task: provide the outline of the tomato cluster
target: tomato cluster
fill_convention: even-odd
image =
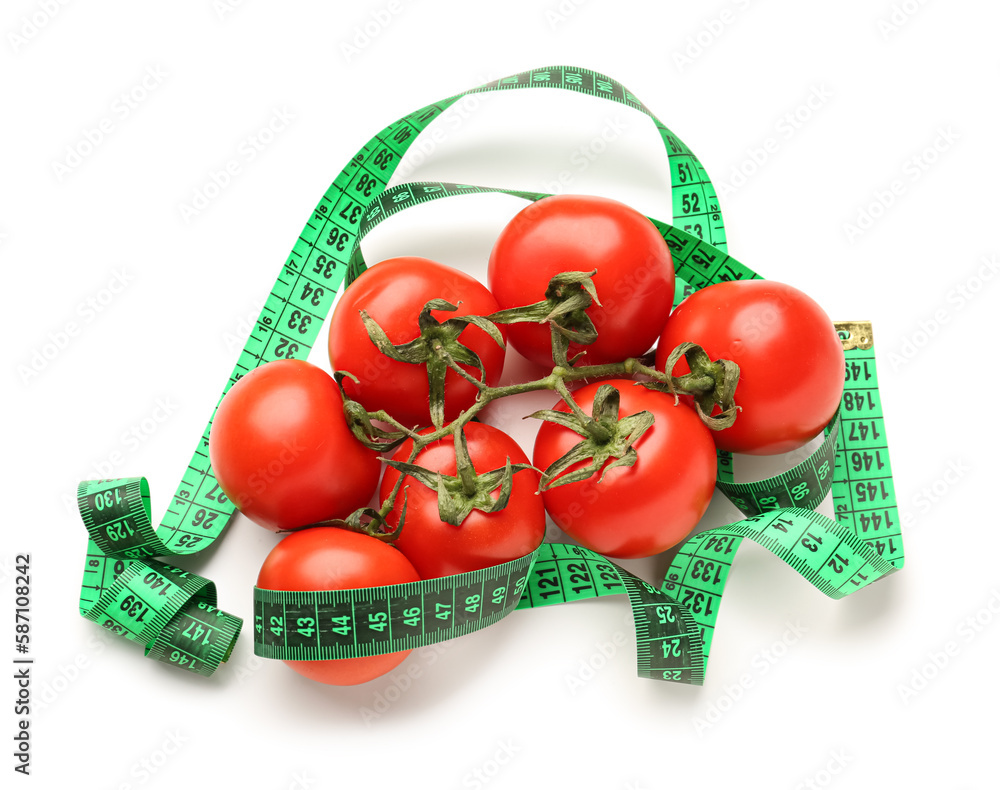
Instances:
[[[546,516],[580,544],[613,558],[637,558],[660,553],[687,538],[705,513],[715,487],[717,449],[760,454],[782,453],[803,445],[820,432],[836,410],[843,385],[843,352],[830,320],[812,299],[790,286],[768,281],[725,282],[698,290],[671,312],[675,270],[668,247],[649,219],[617,201],[587,196],[551,196],[526,207],[503,229],[490,256],[487,285],[440,263],[413,257],[384,260],[365,272],[344,292],[331,317],[328,352],[335,378],[306,361],[278,360],[254,369],[232,387],[217,410],[210,437],[211,462],[220,487],[248,518],[273,531],[293,531],[274,548],[261,569],[257,586],[282,590],[344,589],[436,578],[500,564],[532,552],[544,539]],[[542,417],[531,460],[511,437],[493,426],[469,420],[490,392],[496,398],[508,344],[522,355],[553,370],[545,386],[559,390],[560,398]],[[665,371],[670,352],[682,343],[697,343],[710,360],[727,359],[739,365],[735,424],[722,430],[709,429],[700,394],[678,396],[655,383],[691,379],[696,360],[688,355]],[[307,678],[338,685],[364,682],[394,668],[406,655],[398,654],[365,658],[287,663]],[[638,382],[616,367],[656,346],[655,380]],[[564,382],[585,380],[587,366],[595,366],[593,381],[571,392]]]

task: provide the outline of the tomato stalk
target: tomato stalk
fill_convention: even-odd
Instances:
[[[352,513],[345,519],[329,519],[309,524],[305,527],[336,527],[364,534],[382,541],[391,543],[399,536],[405,521],[407,504],[406,489],[403,488],[403,501],[397,526],[391,529],[386,519],[393,506],[386,508],[385,503],[378,509],[367,507],[360,508]],[[389,500],[393,504],[399,492],[398,484]]]
[[[645,411],[619,418],[620,392],[612,385],[602,385],[598,389],[593,402],[592,416],[587,415],[574,403],[569,414],[553,410],[538,411],[529,416],[562,425],[581,435],[583,439],[548,467],[542,474],[540,490],[544,491],[554,487],[584,480],[600,471],[599,482],[611,468],[633,466],[638,459],[634,445],[655,422],[652,413]],[[584,462],[585,466],[569,471],[572,467]]]
[[[486,332],[500,347],[504,345],[503,337],[495,324],[486,318],[474,315],[457,316],[441,323],[431,315],[431,310],[456,311],[458,306],[442,299],[433,299],[425,304],[418,316],[419,336],[408,343],[393,344],[384,331],[364,310],[360,311],[361,318],[371,340],[381,353],[396,361],[426,365],[429,386],[430,416],[435,427],[440,429],[444,424],[445,380],[448,369],[458,369],[462,376],[475,383],[475,379],[459,366],[466,365],[477,369],[481,377],[485,380],[485,369],[479,356],[457,339],[470,323]]]
[[[415,452],[407,462],[386,459],[385,463],[401,473],[400,481],[407,475],[429,488],[437,492],[439,513],[441,521],[459,527],[473,509],[486,513],[492,513],[503,509],[509,500],[515,473],[524,469],[532,469],[531,465],[522,463],[512,464],[508,456],[505,466],[483,473],[477,473],[470,458],[464,430],[460,428],[454,431],[454,442],[457,475],[451,476],[426,469],[412,462],[415,457]],[[392,503],[396,497],[389,496],[387,502]]]
[[[597,332],[585,309],[598,302],[591,272],[566,272],[553,277],[541,302],[484,316],[463,315],[440,322],[431,315],[432,310],[456,311],[458,307],[440,298],[426,302],[417,319],[421,334],[409,343],[393,344],[379,325],[363,309],[360,313],[370,338],[379,350],[394,360],[426,365],[430,390],[430,409],[434,430],[419,434],[383,411],[369,412],[342,392],[347,421],[357,439],[374,450],[389,451],[408,439],[414,443],[407,461],[383,460],[403,473],[379,509],[363,509],[370,535],[392,541],[403,526],[403,518],[392,533],[383,530],[406,475],[438,492],[441,520],[458,525],[473,508],[492,513],[507,504],[512,474],[530,465],[514,464],[479,475],[470,462],[462,428],[489,404],[503,397],[551,389],[567,404],[570,414],[545,409],[530,416],[564,424],[581,435],[582,441],[542,473],[540,490],[580,480],[615,467],[633,465],[637,458],[633,445],[653,425],[653,416],[646,411],[618,418],[619,390],[603,386],[589,416],[574,402],[568,383],[605,377],[632,378],[635,384],[668,392],[677,401],[682,394],[691,396],[701,420],[715,431],[731,426],[738,411],[733,399],[740,368],[730,360],[713,360],[695,343],[681,343],[672,351],[662,372],[639,358],[593,365],[575,364],[583,354],[568,360],[569,343],[586,345],[596,340]],[[548,322],[551,330],[553,367],[548,375],[537,380],[500,386],[488,386],[480,358],[458,339],[468,325],[476,325],[502,345],[498,324]],[[479,392],[476,401],[449,424],[443,423],[445,378],[449,369],[476,386]],[[448,436],[454,436],[457,474],[453,477],[432,473],[413,462],[425,447]],[[692,372],[678,377],[671,373],[683,355]],[[349,373],[339,370],[335,375],[338,385]],[[584,467],[567,471],[585,461]],[[478,378],[467,368],[478,370]]]

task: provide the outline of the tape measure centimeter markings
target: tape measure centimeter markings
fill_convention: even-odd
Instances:
[[[242,619],[218,609],[215,585],[207,579],[152,559],[150,555],[164,553],[164,545],[151,525],[148,483],[143,477],[116,480],[84,481],[79,486],[78,499],[81,515],[91,537],[88,543],[80,601],[80,613],[109,631],[144,645],[147,656],[202,675],[210,675],[231,653],[242,625]]]
[[[719,477],[717,485],[741,511],[750,516],[780,507],[801,507],[814,510],[831,490],[837,519],[875,547],[881,556],[901,568],[903,563],[902,540],[877,381],[871,324],[864,322],[837,322],[835,326],[845,345],[845,386],[838,414],[827,428],[825,440],[809,457],[781,475],[762,481],[734,484],[732,474],[732,455],[719,452]],[[864,343],[850,341],[852,331],[864,337]]]
[[[849,528],[896,568],[903,568],[904,556],[900,517],[898,512],[875,363],[875,353],[871,324],[855,323],[851,326],[841,325],[841,334],[851,347],[847,350],[846,381],[841,409],[842,417],[832,494],[836,519]]]
[[[450,182],[406,182],[387,189],[370,203],[363,216],[350,256],[345,284],[349,286],[367,268],[359,243],[373,228],[393,215],[412,207],[438,199],[465,195],[494,193],[510,195],[533,201],[549,197],[550,193],[508,189]],[[670,249],[677,279],[693,291],[717,282],[761,278],[755,272],[722,249],[680,228],[652,217],[646,217],[652,222]]]
[[[254,652],[261,657],[288,660],[326,660],[364,656],[408,650],[460,636],[491,625],[515,609],[562,603],[604,595],[628,594],[636,615],[639,675],[700,683],[704,676],[703,650],[698,625],[683,608],[648,584],[593,551],[565,544],[543,544],[536,552],[508,563],[466,574],[397,585],[352,590],[285,592],[254,588]]]
[[[750,538],[782,559],[825,595],[840,598],[896,570],[891,562],[879,556],[879,549],[827,517],[803,508],[779,508],[732,524],[709,529],[687,539],[675,556],[660,591],[628,573],[601,555],[577,546],[544,543],[534,555],[518,608],[528,608],[627,592],[634,612],[637,644],[637,668],[639,676],[689,683],[702,683],[724,588],[736,552],[744,538]],[[343,630],[340,650],[323,652],[284,640],[280,651],[265,649],[263,636],[255,633],[255,650],[261,655],[291,659],[364,655],[406,649],[450,638],[458,632],[448,627],[412,633],[395,642],[392,635],[349,646],[346,637],[358,630],[358,601],[362,601],[361,613],[378,626],[391,621],[393,594],[387,587],[377,591],[339,591],[335,593],[277,593],[255,590],[256,601],[267,595],[279,595],[283,606],[299,606],[308,639],[321,637],[312,631],[320,613],[310,609],[312,599],[322,595],[338,596],[342,609],[333,625]],[[461,600],[459,576],[408,585],[409,600],[396,601],[395,618],[411,618],[410,628],[427,621],[431,603],[416,594],[424,586],[445,597],[444,618],[451,617],[452,607]],[[263,608],[258,606],[259,628],[267,624]],[[286,628],[287,610],[281,610],[279,627]],[[481,617],[462,632],[484,626]],[[856,386],[845,386],[845,398],[853,396]],[[381,596],[372,610],[372,595]]]
[[[870,323],[836,324],[845,345],[846,382],[841,407],[841,425],[837,433],[833,478],[830,487],[838,525],[848,528],[849,539],[841,540],[820,566],[803,575],[826,594],[839,598],[903,567],[903,552],[882,416],[878,402],[874,352]],[[675,556],[662,587],[690,605],[693,616],[702,624],[706,654],[710,647],[722,591],[735,553],[743,539],[739,530],[726,536],[717,530],[708,530],[699,550],[697,540],[689,540]],[[808,566],[809,557],[792,558],[794,553],[821,553],[822,543],[815,540],[814,530],[806,530],[792,545],[793,551],[781,544],[759,542],[801,572],[802,561]],[[840,537],[833,521],[817,514],[816,524],[825,532]],[[779,520],[770,525],[785,529],[784,536],[793,535],[792,525]],[[864,337],[864,343],[851,342],[852,334]],[[852,434],[848,425],[865,426]],[[822,456],[819,449],[807,462]],[[772,513],[790,513],[785,508]],[[831,443],[828,435],[823,445]],[[877,487],[870,479],[877,478]]]
[[[545,606],[610,595],[627,593],[633,613],[637,652],[637,673],[642,677],[698,684],[703,683],[705,666],[701,629],[684,606],[600,554],[576,545],[553,543],[541,545],[518,609]]]
[[[764,480],[741,483],[734,482],[732,470],[733,457],[729,452],[718,451],[718,476],[716,487],[725,494],[736,507],[747,516],[753,516],[780,507],[796,507],[814,510],[825,498],[831,489],[835,462],[836,446],[840,425],[840,409],[825,428],[823,442],[806,458],[787,471]]]
[[[779,507],[776,501],[764,501],[769,510],[740,522],[702,531],[683,543],[673,559],[661,589],[674,607],[665,609],[667,602],[657,598],[639,608],[633,600],[637,634],[660,647],[662,652],[640,650],[639,675],[695,683],[703,676],[729,569],[743,539],[748,537],[771,551],[828,596],[839,598],[870,584],[901,567],[903,557],[887,550],[892,544],[879,545],[878,538],[865,538],[863,529],[843,530],[844,525],[804,508]],[[870,340],[864,350],[845,343],[846,379],[844,401],[858,403],[858,389],[869,389],[875,381],[873,353]],[[545,563],[537,562],[526,594],[532,606],[545,604],[534,595],[551,596],[560,586],[552,577],[561,573],[562,589],[582,579],[568,575],[574,568],[557,565],[543,578]],[[691,671],[688,658],[694,638],[689,634],[682,638],[665,630],[669,616],[695,622],[704,660],[699,672]],[[840,436],[835,419],[823,444],[797,468],[822,469],[835,445],[840,446]],[[822,474],[820,491],[809,499],[822,498],[843,481],[837,481],[827,465],[827,472]],[[841,521],[855,514],[856,503],[845,503],[837,510]],[[863,419],[873,419],[868,436],[884,435],[877,418],[865,413]],[[787,472],[778,478],[787,491],[794,490]],[[774,484],[769,480],[752,484],[765,490]],[[843,451],[836,450],[837,465],[843,465]],[[871,338],[870,325],[857,325]],[[881,479],[891,491],[891,475]],[[655,671],[646,664],[656,658]],[[564,551],[582,551],[576,547],[564,547]],[[864,406],[876,403],[865,396]],[[887,447],[878,447],[888,460]],[[838,323],[842,337],[846,334]]]
[[[841,530],[835,522],[806,510],[781,508],[764,527],[752,526],[753,519],[702,533],[687,550],[679,552],[664,584],[664,591],[676,593],[679,601],[669,597],[644,602],[640,596],[647,583],[619,575],[621,586],[629,595],[636,618],[639,675],[693,683],[702,682],[721,595],[731,562],[716,563],[719,550],[734,554],[743,538],[750,537],[771,550],[829,596],[839,597],[891,572],[892,567]],[[761,495],[755,498],[760,510],[774,509],[782,500],[765,494],[780,489],[788,501],[814,507],[831,489],[830,467],[839,435],[839,422],[835,419],[818,451],[795,468],[774,479],[742,485]],[[616,585],[606,584],[606,590],[600,593],[585,570],[596,564],[605,569],[618,568],[598,554],[589,560],[564,557],[565,562],[537,558],[520,608],[610,594]],[[394,213],[432,199],[479,192],[502,192],[536,200],[541,194],[441,182],[424,182],[397,186],[382,194],[366,216],[362,235]],[[699,274],[709,282],[758,276],[721,250],[712,250],[690,234],[654,220],[671,245],[680,268],[693,259],[698,269],[684,273],[697,282]],[[834,545],[819,566],[810,565],[824,542]],[[353,273],[365,267],[359,246],[352,255]],[[794,538],[788,546],[768,533],[768,528]],[[677,633],[665,632],[670,623],[688,624]],[[842,574],[851,571],[838,585],[825,576]],[[848,386],[845,396],[854,405],[856,396]],[[563,547],[563,551],[580,551],[579,547]],[[805,498],[796,496],[805,484]],[[702,661],[690,659],[697,653]],[[701,555],[700,548],[713,554]],[[705,588],[709,580],[715,589]]]
[[[272,359],[306,357],[348,268],[351,250],[356,250],[361,233],[350,231],[362,218],[369,198],[381,196],[401,156],[422,128],[464,93],[406,116],[375,137],[345,168],[318,205],[288,259],[225,390],[249,370]],[[724,232],[714,192],[698,161],[654,118],[671,158],[674,202],[691,221],[695,217],[688,209],[703,206],[713,245],[702,240],[706,228],[690,222],[686,227],[698,235],[658,223],[684,278],[697,289],[714,281],[758,276],[728,257],[724,250]],[[656,599],[663,595],[646,583],[627,574],[620,578],[637,614],[640,674],[698,683],[705,665],[689,658],[708,652],[696,647],[700,638],[693,615],[677,601]],[[190,541],[208,538],[184,527],[188,518],[191,526],[200,526],[212,510],[218,515],[231,514],[234,507],[219,495],[207,459],[208,425],[197,450],[164,521],[181,549]],[[562,87],[587,92],[576,71],[562,70],[563,83],[549,82],[555,69],[528,72],[472,90],[477,91],[515,87]],[[691,172],[684,165],[694,168],[701,178],[697,198],[682,188]],[[596,74],[587,72],[593,79],[592,96],[608,92]],[[109,574],[103,568],[95,574],[98,590],[107,583]],[[684,623],[680,633],[665,634],[664,625]],[[92,541],[88,556],[102,554]],[[207,629],[197,618],[191,617],[191,626]],[[657,612],[656,627],[651,627],[650,610]],[[129,596],[119,591],[117,596],[124,604]],[[173,650],[173,662],[183,651]],[[366,165],[377,167],[384,179]],[[441,630],[430,641],[440,641]],[[536,555],[547,551],[544,545]]]
[[[384,192],[403,155],[426,126],[466,94],[522,88],[560,88],[624,104],[649,115],[664,143],[670,162],[674,210],[718,248],[726,246],[724,228],[715,190],[697,156],[618,81],[592,70],[561,66],[530,70],[482,85],[413,111],[376,134],[345,166],[316,206],[285,263],[222,394],[251,369],[278,358],[307,358],[346,274],[351,255],[360,240],[359,225],[368,206]],[[207,537],[192,527],[201,509],[228,518],[236,508],[222,497],[210,468],[207,455],[210,421],[174,499],[175,509],[169,510],[161,525],[175,533],[168,544],[174,554],[191,553],[207,546],[197,546]]]
[[[636,626],[638,675],[645,677],[691,683],[702,683],[722,596],[732,561],[743,539],[751,538],[783,560],[824,593],[838,599],[896,570],[894,564],[879,556],[880,550],[825,516],[802,508],[779,508],[736,523],[706,530],[687,540],[674,557],[660,591],[623,570],[603,556],[577,546],[545,543],[535,554],[525,589],[517,608],[528,608],[627,592],[632,605]],[[448,630],[422,635],[422,640],[393,643],[384,639],[382,650],[403,649],[451,637]],[[280,656],[288,658],[315,657],[317,653],[286,649]],[[417,614],[414,600],[410,614],[415,624],[426,617],[424,605]],[[856,377],[849,377],[845,398],[854,396]],[[339,592],[343,601],[368,593]],[[315,594],[282,594],[286,601]],[[360,655],[345,647],[337,656]],[[457,579],[450,579],[442,583],[455,586]],[[406,607],[396,607],[405,617]],[[414,583],[411,591],[424,583]],[[823,444],[831,445],[831,436]]]
[[[415,110],[377,133],[346,165],[323,196],[299,236],[257,320],[250,337],[226,385],[223,395],[240,377],[261,364],[278,358],[307,358],[344,278],[351,253],[359,239],[358,227],[367,206],[383,192],[402,157],[422,130],[466,94],[518,88],[561,88],[625,104],[648,114],[660,134],[670,159],[674,203],[692,227],[707,228],[716,247],[725,246],[724,228],[716,194],[702,165],[686,145],[649,112],[645,106],[616,80],[591,70],[560,66],[531,70],[497,80]],[[198,513],[213,514],[223,525],[236,509],[221,493],[212,474],[207,456],[210,420],[161,525],[172,533],[166,542],[173,554],[193,553],[207,547],[218,536],[198,531]]]
[[[491,625],[513,610],[519,603],[535,553],[504,564],[456,576],[388,586],[345,590],[294,592],[254,589],[254,650],[257,655],[270,658],[302,660],[323,660],[372,655],[411,649],[453,638]]]
[[[293,248],[226,385],[223,394],[245,373],[271,359],[307,357],[346,273],[349,246],[357,246],[356,226],[367,203],[384,190],[402,155],[424,127],[466,93],[424,107],[395,122],[374,138],[348,163],[320,201]],[[129,514],[119,521],[111,537],[105,524],[88,526],[93,533],[88,549],[80,602],[82,612],[99,603],[134,558],[151,554],[186,555],[205,549],[219,537],[236,508],[224,495],[212,473],[208,456],[209,420],[158,529],[136,529]],[[700,203],[707,212],[716,207],[715,193],[703,169],[692,153],[615,80],[588,70],[565,67],[532,70],[472,89],[477,92],[525,87],[558,87],[625,103],[650,114],[667,148],[673,182],[688,184],[686,195],[674,198],[695,221],[701,215],[693,211]],[[703,215],[716,244],[725,244],[721,215]],[[81,516],[95,509],[96,495],[81,504]],[[130,554],[108,555],[109,541]]]
[[[588,69],[566,66],[551,66],[527,71],[488,83],[467,93],[516,88],[561,88],[620,103],[642,112],[652,120],[669,156],[673,213],[673,217],[682,217],[695,233],[721,249],[726,246],[725,232],[716,192],[703,166],[691,150],[672,132],[636,97],[619,82],[605,75]]]

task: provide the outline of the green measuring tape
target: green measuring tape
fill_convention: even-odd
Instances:
[[[78,488],[79,509],[90,536],[80,606],[81,614],[117,634],[146,645],[146,656],[207,676],[230,656],[242,624],[242,619],[218,610],[215,586],[209,580],[149,558],[176,554],[168,544],[183,547],[191,541],[180,542],[175,532],[154,531],[151,523],[148,484],[144,478],[84,481]],[[208,520],[208,511],[194,518],[200,524]],[[220,531],[224,524],[206,526],[206,531]]]
[[[902,549],[872,355],[851,359],[857,348],[847,350],[849,374],[840,423],[834,420],[818,453],[774,482],[733,484],[725,458],[720,458],[720,486],[751,518],[698,534],[680,547],[659,590],[595,553],[574,545],[544,544],[531,555],[482,571],[415,583],[358,590],[292,593],[254,589],[254,647],[257,655],[287,659],[342,658],[392,652],[437,642],[488,626],[514,609],[625,592],[635,612],[640,676],[701,683],[725,578],[740,541],[747,536],[776,553],[826,594],[839,597],[902,567]],[[527,88],[559,88],[618,102],[650,116],[669,155],[675,226],[651,218],[669,246],[679,279],[695,290],[714,282],[759,276],[726,253],[725,231],[715,191],[696,156],[619,82],[590,70],[558,66],[533,70],[497,80],[414,111],[377,133],[338,175],[310,216],[280,273],[222,394],[251,369],[278,358],[307,358],[340,287],[356,278],[365,267],[358,243],[369,230],[394,213],[427,200],[480,192],[503,192],[534,201],[546,194],[434,182],[386,186],[405,152],[428,124],[468,93]],[[213,668],[204,655],[224,660],[239,630],[239,620],[214,609],[214,590],[205,579],[183,584],[189,603],[155,608],[157,626],[135,622],[156,592],[183,573],[148,558],[198,552],[216,540],[235,509],[218,488],[207,458],[209,422],[159,528],[139,530],[133,521],[93,516],[131,490],[130,514],[136,514],[136,495],[149,523],[148,492],[144,481],[122,480],[81,483],[81,512],[91,534],[81,605],[83,615],[148,645],[148,654],[208,675]],[[809,510],[832,490],[837,522]],[[226,632],[208,618],[183,620],[193,608],[227,622]],[[207,649],[196,655],[191,652],[199,639]],[[226,650],[206,650],[229,638]],[[784,495],[802,508],[782,506]],[[153,632],[165,619],[168,624],[156,637]]]
[[[513,608],[529,608],[624,593],[630,598],[636,627],[638,675],[694,684],[702,683],[726,579],[741,541],[747,537],[770,551],[828,596],[839,599],[902,567],[902,547],[888,467],[881,413],[857,408],[859,394],[869,406],[868,395],[875,386],[871,347],[845,349],[849,375],[863,369],[873,378],[854,377],[846,383],[843,403],[852,402],[853,419],[834,418],[820,447],[795,468],[768,480],[744,484],[726,483],[721,472],[718,485],[750,518],[703,531],[685,541],[675,555],[659,590],[599,554],[579,546],[543,543],[532,555],[482,571],[409,584],[330,592],[281,592],[254,588],[255,652],[261,656],[293,660],[343,658],[409,649],[448,639],[488,626]],[[867,424],[869,441],[845,444],[842,424],[856,425]],[[838,521],[808,509],[834,491]],[[519,602],[511,598],[511,591],[523,590]],[[847,528],[840,522],[857,523],[861,529]],[[784,506],[785,501],[799,502],[800,507]],[[867,466],[872,475],[857,474]],[[837,500],[854,496],[850,503]]]

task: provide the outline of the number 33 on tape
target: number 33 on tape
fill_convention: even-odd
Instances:
[[[678,548],[659,588],[636,577],[600,555],[577,546],[547,543],[520,559],[472,573],[407,584],[357,590],[288,593],[254,588],[254,651],[274,659],[331,659],[394,652],[443,641],[490,625],[514,610],[616,594],[627,594],[634,615],[639,676],[688,683],[702,683],[725,583],[738,547],[747,537],[772,552],[825,594],[838,599],[903,567],[902,543],[877,383],[871,325],[854,322],[837,326],[845,347],[846,379],[841,408],[826,429],[823,443],[809,458],[778,477],[746,484],[733,481],[731,458],[720,453],[717,487],[747,516],[743,520],[697,533]],[[717,282],[760,277],[727,253],[725,230],[716,192],[696,155],[629,91],[612,78],[586,69],[556,65],[505,77],[418,109],[381,130],[344,167],[314,209],[288,257],[223,391],[251,369],[277,358],[307,358],[340,287],[366,269],[359,242],[375,226],[398,212],[430,200],[499,191],[534,202],[546,194],[440,182],[387,184],[403,156],[424,128],[459,100],[476,93],[534,88],[567,90],[627,106],[648,116],[662,139],[670,165],[674,225],[650,217],[671,250],[682,293]],[[144,644],[149,656],[207,676],[231,653],[242,620],[217,609],[213,583],[151,558],[187,555],[209,547],[219,536],[235,510],[217,485],[207,458],[209,423],[158,528],[151,527],[148,486],[144,478],[83,482],[77,495],[89,536],[80,613],[110,630]],[[827,495],[833,496],[835,520],[814,512]]]

